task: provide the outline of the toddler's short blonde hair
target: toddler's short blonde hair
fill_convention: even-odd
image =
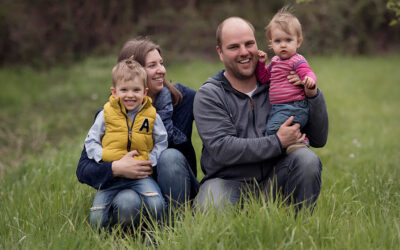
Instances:
[[[271,31],[272,27],[276,25],[285,32],[289,34],[294,31],[296,33],[297,37],[302,39],[303,38],[302,33],[302,27],[298,19],[292,14],[293,10],[288,6],[285,6],[277,12],[269,23],[265,28],[267,37],[271,40]]]
[[[125,59],[117,63],[112,70],[112,81],[113,87],[116,87],[117,83],[121,81],[138,81],[143,83],[144,88],[147,88],[147,74],[144,68],[136,61],[135,61],[133,56],[129,57],[131,58]]]

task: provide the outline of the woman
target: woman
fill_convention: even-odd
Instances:
[[[196,159],[191,140],[193,117],[193,102],[195,91],[180,84],[173,85],[165,80],[166,70],[164,66],[160,47],[149,40],[144,38],[138,38],[125,43],[119,54],[118,61],[126,59],[132,56],[145,68],[147,74],[148,94],[153,99],[153,104],[163,121],[168,133],[169,148],[163,152],[159,158],[155,176],[162,192],[167,201],[179,204],[194,198],[198,190],[199,184],[195,176],[196,172]],[[144,178],[150,175],[151,169],[147,166],[148,162],[136,160],[132,157],[135,151],[130,152],[118,161],[97,163],[88,157],[84,147],[77,168],[77,176],[80,182],[87,184],[96,189],[106,188],[119,177],[134,179]],[[121,192],[116,195],[109,210],[109,224],[127,224],[132,218],[136,222],[141,214],[141,199],[149,199],[145,194],[138,194],[133,192]],[[90,217],[91,224],[96,224],[95,218]],[[98,204],[93,204],[91,215],[96,208]]]

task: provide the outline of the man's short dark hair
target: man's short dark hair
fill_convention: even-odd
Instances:
[[[222,49],[221,46],[222,46],[221,37],[223,27],[226,21],[230,19],[236,19],[236,18],[241,20],[247,23],[254,33],[255,31],[254,26],[247,20],[243,18],[235,16],[227,18],[220,23],[217,28],[216,32],[216,36],[217,46]]]

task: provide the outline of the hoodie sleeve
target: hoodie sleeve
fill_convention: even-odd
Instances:
[[[203,143],[203,150],[206,150],[209,156],[221,166],[260,162],[278,156],[282,153],[279,141],[275,136],[268,136],[256,138],[241,138],[237,136],[237,129],[230,115],[229,107],[226,106],[225,99],[226,93],[222,92],[220,87],[210,83],[206,83],[196,93],[194,104],[194,113],[196,126]],[[209,160],[202,158],[202,163]]]
[[[328,136],[328,130],[329,126],[327,110],[325,100],[322,91],[318,89],[317,95],[308,99],[308,103],[310,110],[309,115],[309,119],[306,125],[303,129],[303,131],[307,136],[310,141],[310,145],[313,147],[322,147],[326,144]]]

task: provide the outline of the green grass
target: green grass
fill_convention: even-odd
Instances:
[[[1,86],[0,99],[0,166],[2,178],[0,182],[0,249],[117,249],[121,248],[132,249],[152,248],[169,249],[394,249],[400,248],[400,171],[397,165],[400,160],[400,72],[398,68],[400,56],[374,58],[370,57],[340,58],[336,57],[318,57],[308,59],[318,78],[318,84],[324,93],[327,102],[330,122],[328,145],[321,149],[315,149],[323,163],[322,191],[313,215],[308,215],[306,211],[295,218],[291,207],[256,199],[248,201],[241,210],[230,209],[223,214],[211,210],[203,214],[186,207],[174,221],[174,226],[148,228],[140,227],[134,233],[126,234],[117,229],[112,234],[92,231],[87,222],[89,210],[95,190],[78,182],[75,175],[76,165],[80,155],[83,139],[92,121],[94,112],[107,100],[110,79],[109,74],[114,62],[113,58],[92,58],[67,68],[58,66],[41,73],[27,68],[0,69]],[[220,63],[194,62],[180,65],[168,65],[168,79],[185,84],[197,89],[205,79],[222,67]],[[193,138],[198,156],[201,150],[201,143],[195,130]]]

